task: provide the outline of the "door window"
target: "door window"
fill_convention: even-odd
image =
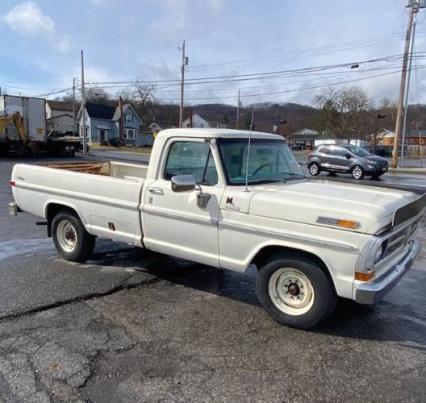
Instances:
[[[217,172],[212,154],[208,143],[202,142],[180,141],[172,144],[169,150],[164,173],[164,179],[169,180],[173,177],[179,175],[193,175],[195,178],[197,183],[209,186],[217,185],[218,177]]]
[[[349,153],[348,150],[341,148],[333,148],[331,154],[334,156],[342,157],[346,157]]]

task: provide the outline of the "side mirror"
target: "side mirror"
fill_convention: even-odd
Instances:
[[[196,185],[196,180],[194,176],[192,175],[178,175],[171,178],[171,187],[173,192],[182,192],[189,191],[195,189]]]
[[[351,154],[347,154],[346,156],[346,160],[347,158],[348,160],[352,158]]]

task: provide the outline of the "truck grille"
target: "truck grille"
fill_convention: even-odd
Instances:
[[[385,241],[385,248],[383,258],[387,257],[406,245],[407,243],[412,237],[414,235],[418,225],[418,222],[415,222],[403,230],[397,233],[389,238]]]

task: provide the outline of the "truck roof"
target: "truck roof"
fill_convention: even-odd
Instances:
[[[248,138],[251,131],[245,130],[226,129],[214,128],[179,128],[177,129],[169,129],[163,130],[158,133],[157,138],[176,137],[192,137],[197,138],[201,137],[206,138]],[[282,136],[270,133],[261,132],[253,131],[251,135],[253,139],[261,139],[284,140]]]

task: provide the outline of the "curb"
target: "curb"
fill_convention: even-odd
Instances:
[[[393,173],[397,173],[395,174],[402,173],[409,174],[426,175],[426,168],[412,168],[406,167],[408,168],[389,168],[388,172]]]

